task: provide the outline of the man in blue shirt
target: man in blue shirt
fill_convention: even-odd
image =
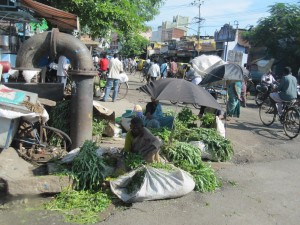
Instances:
[[[290,101],[297,98],[297,80],[291,73],[291,68],[289,67],[285,67],[283,71],[284,75],[280,80],[280,83],[278,87],[278,92],[274,92],[270,94],[270,96],[276,103],[279,115],[282,115],[282,102],[286,101]]]

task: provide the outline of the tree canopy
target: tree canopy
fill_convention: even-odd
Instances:
[[[280,61],[282,65],[288,65],[292,67],[294,71],[299,68],[300,64],[300,4],[290,4],[278,3],[271,6],[269,12],[270,12],[270,16],[260,19],[257,26],[244,34],[244,39],[248,40],[251,45],[255,47],[262,46],[268,47],[267,48],[269,55]]]
[[[124,36],[135,34],[145,30],[145,22],[152,20],[156,14],[158,14],[160,6],[164,3],[164,0],[70,0],[66,1],[56,0],[46,0],[48,4],[60,9],[62,9],[75,14],[79,16],[81,27],[88,27],[90,32],[89,34],[93,37],[106,37],[109,32],[113,31]]]

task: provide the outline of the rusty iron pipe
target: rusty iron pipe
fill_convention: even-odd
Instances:
[[[92,124],[93,102],[93,78],[97,73],[94,67],[92,57],[87,47],[77,38],[71,35],[55,31],[55,49],[51,49],[53,46],[53,32],[45,32],[34,36],[25,41],[21,48],[19,49],[16,60],[16,69],[31,69],[38,68],[40,60],[44,57],[48,57],[51,51],[56,53],[56,56],[64,55],[69,59],[73,70],[68,72],[72,76],[74,89],[72,89],[71,110],[71,130],[72,148],[80,147],[85,140],[92,140]]]

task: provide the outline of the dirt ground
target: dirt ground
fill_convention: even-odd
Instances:
[[[235,118],[226,123],[226,137],[232,141],[235,153],[231,161],[223,163],[211,163],[223,184],[221,188],[212,193],[201,193],[193,192],[181,198],[157,201],[149,201],[116,208],[112,208],[102,215],[105,220],[97,224],[106,225],[151,225],[162,224],[185,225],[213,224],[211,225],[228,224],[239,225],[243,224],[264,225],[283,224],[298,225],[300,220],[300,202],[299,198],[300,192],[300,181],[298,171],[300,171],[300,137],[291,140],[286,137],[283,131],[282,125],[278,122],[269,127],[263,126],[259,119],[258,109],[250,98],[247,108],[241,108],[241,118]],[[63,221],[61,214],[42,210],[41,203],[48,201],[49,197],[35,199],[27,197],[19,200],[10,201],[0,206],[0,225],[13,225],[29,224],[33,225],[56,224],[71,224]],[[126,100],[115,103],[106,103],[107,107],[114,108],[117,116],[122,114],[126,109],[130,109],[137,103],[143,106],[150,98],[135,89],[141,85],[136,76],[130,78],[130,91]],[[167,102],[163,102],[164,107],[174,107]]]

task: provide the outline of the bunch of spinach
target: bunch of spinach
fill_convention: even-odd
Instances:
[[[219,187],[220,183],[215,175],[214,170],[205,164],[201,159],[200,150],[196,147],[190,144],[183,142],[177,142],[179,141],[163,146],[163,152],[167,159],[172,162],[176,166],[188,172],[192,175],[195,182],[195,190],[203,192],[208,191],[212,191]]]
[[[178,114],[177,117],[178,120],[182,122],[188,126],[195,123],[198,119],[198,117],[194,114],[193,113],[191,109],[185,106]]]
[[[233,148],[231,142],[227,139],[223,137],[218,133],[216,129],[198,128],[193,128],[189,129],[186,127],[180,127],[180,129],[176,129],[174,133],[174,139],[185,142],[196,141],[202,141],[206,146],[207,151],[212,155],[213,159],[213,160],[220,161],[226,161],[230,160],[234,152],[233,153]]]
[[[133,170],[146,163],[142,156],[139,154],[134,153],[130,152],[126,152],[125,154],[124,152],[124,161],[126,169]]]
[[[191,164],[186,161],[181,161],[177,163],[177,166],[184,170],[188,172],[192,175],[195,182],[195,186],[194,190],[201,192],[204,192],[213,191],[217,188],[221,186],[221,183],[216,176],[214,171],[208,164],[203,162],[196,164]]]
[[[62,192],[56,195],[55,199],[52,200],[44,205],[45,208],[49,210],[59,211],[63,213],[66,222],[76,223],[81,224],[91,224],[99,222],[100,218],[98,213],[103,212],[111,203],[111,197],[105,193],[101,192],[81,191],[77,191],[70,189],[64,189]]]
[[[98,148],[94,142],[87,140],[80,149],[79,154],[74,158],[72,166],[72,173],[75,180],[75,186],[77,190],[94,190],[96,191],[100,189],[105,177],[105,171],[108,167],[103,159],[97,155],[96,150]]]
[[[167,129],[169,128],[163,127],[159,127],[161,128],[149,128],[149,129],[153,135],[157,136],[163,140],[163,142],[167,143],[169,141],[170,133],[171,135],[171,130]]]
[[[201,163],[201,155],[200,150],[196,147],[188,143],[175,141],[175,142],[163,146],[162,149],[163,154],[167,157],[167,159],[175,164],[178,162],[182,161],[186,161],[191,164],[196,164]]]

